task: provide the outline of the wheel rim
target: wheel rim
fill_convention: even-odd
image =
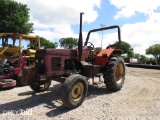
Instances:
[[[82,83],[80,82],[79,82],[75,84],[72,89],[71,93],[71,97],[73,101],[79,101],[81,99],[84,92],[84,87]]]
[[[116,68],[115,75],[117,83],[121,83],[122,80],[124,76],[124,68],[122,63],[118,63],[117,67]]]

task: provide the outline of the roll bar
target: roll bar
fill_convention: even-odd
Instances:
[[[121,41],[121,37],[120,28],[118,25],[114,25],[114,26],[105,27],[97,29],[90,30],[87,35],[87,36],[84,46],[87,46],[88,41],[91,33],[94,32],[106,30],[113,29],[117,28],[118,30],[118,41],[119,39],[118,43],[112,45],[110,46],[115,46],[119,45]]]

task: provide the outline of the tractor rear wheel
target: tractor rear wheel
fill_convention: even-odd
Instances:
[[[47,90],[51,84],[51,80],[45,80],[47,81],[35,82],[30,85],[30,87],[31,89],[36,92],[42,92]]]
[[[73,109],[80,106],[84,100],[87,94],[88,90],[88,83],[85,77],[78,74],[74,74],[70,76],[69,76],[63,84],[62,86],[61,95],[61,99],[64,105],[69,108]]]
[[[105,67],[104,72],[104,82],[106,85],[107,89],[114,91],[117,91],[121,89],[124,83],[125,77],[125,69],[124,60],[123,62],[122,58],[118,57],[111,57]]]

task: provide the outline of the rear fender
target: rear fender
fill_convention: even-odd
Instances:
[[[97,65],[101,65],[103,68],[105,65],[108,61],[109,56],[113,53],[114,49],[104,49],[96,56],[95,63],[93,64]]]

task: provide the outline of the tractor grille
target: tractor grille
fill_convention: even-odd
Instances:
[[[52,57],[52,70],[58,71],[56,70],[61,70],[61,57]]]

